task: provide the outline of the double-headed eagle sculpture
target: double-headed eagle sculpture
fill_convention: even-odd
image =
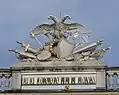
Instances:
[[[36,40],[42,47],[41,47],[37,49],[32,47],[28,44],[29,45],[25,45],[25,44],[18,41],[16,42],[19,44],[24,48],[24,51],[22,52],[18,50],[11,49],[8,51],[11,51],[15,53],[18,59],[19,58],[20,60],[31,61],[50,61],[54,58],[60,60],[64,59],[67,61],[78,60],[83,61],[94,60],[98,60],[103,56],[104,52],[112,48],[110,48],[110,47],[98,50],[97,51],[97,46],[101,45],[103,41],[101,40],[94,42],[88,43],[90,42],[82,43],[80,42],[76,44],[74,44],[69,41],[69,37],[75,38],[78,37],[78,33],[84,34],[88,35],[89,33],[88,29],[83,25],[78,23],[70,23],[65,21],[67,20],[71,20],[71,17],[67,15],[60,19],[59,19],[52,15],[51,15],[47,18],[55,23],[51,24],[43,24],[39,25],[33,29],[30,33],[30,36]],[[43,46],[37,38],[36,36],[42,34],[43,34],[48,37],[49,41]],[[85,40],[84,38],[83,40]]]
[[[68,23],[64,22],[68,19],[72,19],[71,18],[70,16],[66,16],[64,17],[60,20],[58,19],[54,16],[51,15],[47,18],[54,21],[54,23],[52,24],[42,24],[38,26],[35,28],[30,32],[32,38],[33,36],[33,39],[36,35],[43,34],[47,36],[49,35],[47,34],[50,34],[54,37],[58,39],[62,39],[60,38],[65,37],[65,32],[66,32],[71,35],[72,34],[76,33],[77,32],[84,33],[88,33],[88,31],[82,24],[74,23]],[[52,30],[53,33],[51,33]]]

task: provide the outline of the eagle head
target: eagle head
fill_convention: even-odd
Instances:
[[[57,22],[57,18],[54,16],[53,15],[49,15],[48,18],[48,20],[52,20],[56,23]]]
[[[62,18],[62,22],[63,22],[67,19],[69,19],[70,21],[71,17],[72,16],[67,15]]]

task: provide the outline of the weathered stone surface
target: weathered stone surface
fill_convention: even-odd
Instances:
[[[40,60],[38,61],[45,60],[51,57],[51,53],[49,51],[45,50],[41,51],[41,53],[37,55],[37,59]]]
[[[52,24],[44,24],[40,25],[30,32],[31,36],[42,46],[37,50],[35,49],[30,47],[30,45],[25,45],[24,43],[18,42],[24,49],[23,53],[20,51],[12,49],[8,50],[14,52],[21,61],[21,62],[12,65],[11,68],[13,84],[12,90],[34,90],[32,91],[39,90],[39,91],[46,90],[53,91],[53,88],[56,92],[56,89],[61,91],[62,89],[65,90],[65,85],[71,85],[71,89],[75,89],[79,90],[84,89],[82,90],[88,89],[92,90],[97,89],[101,89],[105,90],[106,88],[106,73],[105,71],[107,66],[101,61],[100,60],[105,51],[109,50],[109,48],[101,49],[101,50],[97,52],[96,50],[97,46],[101,45],[102,41],[98,41],[93,43],[87,43],[86,41],[86,44],[82,43],[76,45],[75,43],[70,43],[69,39],[67,39],[68,36],[72,36],[74,37],[76,33],[81,32],[81,33],[85,33],[86,32],[76,31],[77,29],[80,30],[85,30],[85,27],[80,24],[76,23],[67,24],[63,22],[69,17],[67,15],[62,21],[58,20],[56,20],[54,16],[48,16],[55,22]],[[46,34],[47,33],[48,33],[52,36],[50,42],[49,42],[43,46],[42,45],[34,35],[43,34],[49,38]],[[51,79],[51,83],[47,81],[49,77]],[[65,93],[59,93],[59,95],[62,95],[67,94]],[[39,81],[40,78],[45,80],[41,80],[41,84]],[[58,84],[57,85],[59,79],[62,81]],[[65,32],[67,32],[67,36],[66,38]],[[55,81],[53,83],[53,76]],[[59,76],[61,78],[56,78],[56,76],[58,77]],[[47,95],[53,95],[48,93]],[[72,83],[69,83],[69,79],[70,81]],[[79,95],[81,94],[77,93],[75,93]],[[45,95],[46,93],[45,94],[41,94],[41,95]],[[69,94],[69,95],[72,93],[66,93]],[[75,30],[75,32],[73,31],[71,30]],[[40,75],[37,74],[42,74]],[[46,80],[44,79],[47,78]],[[15,81],[17,80],[18,82]],[[77,83],[76,85],[74,84]],[[89,84],[86,83],[91,83]]]
[[[23,93],[24,92],[20,93],[22,92],[17,93],[19,92],[15,93],[6,93],[8,92],[4,93],[6,92],[0,93],[0,95],[6,94],[4,95],[17,95],[15,94],[20,95],[119,95],[119,92],[117,91],[87,91],[85,92],[70,92],[72,93],[68,92],[56,93],[41,93],[35,92],[37,93],[33,92],[28,93],[30,92],[25,92]]]
[[[57,52],[57,57],[60,58],[67,57],[65,56],[71,55],[72,51],[73,51],[74,45],[68,42],[66,39],[62,38],[58,45],[56,50]]]
[[[24,67],[22,68],[27,67],[69,67],[76,66],[81,67],[96,68],[105,67],[106,65],[101,61],[93,60],[95,61],[72,61],[58,60],[57,59],[55,60],[50,61],[38,62],[33,61],[35,62],[22,62],[14,64],[10,67],[15,68],[21,68]]]

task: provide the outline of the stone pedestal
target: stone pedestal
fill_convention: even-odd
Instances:
[[[64,88],[68,85],[72,91],[88,90],[101,89],[105,89],[106,87],[106,75],[105,70],[106,66],[103,62],[94,60],[95,61],[74,61],[56,60],[51,60],[53,61],[39,62],[22,62],[15,64],[11,67],[12,71],[13,85],[12,89],[15,90],[39,90],[44,91],[42,90],[55,91],[61,91],[66,89]]]
[[[106,72],[104,68],[103,67],[102,71],[100,67],[100,71],[99,69],[96,73],[96,89],[106,89]]]
[[[16,71],[12,72],[12,90],[21,90],[21,73],[17,71],[15,72]]]

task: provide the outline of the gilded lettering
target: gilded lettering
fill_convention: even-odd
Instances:
[[[54,77],[54,84],[58,84],[59,80],[58,82],[58,78]]]
[[[46,83],[51,84],[51,80],[48,76],[47,81],[48,82]]]
[[[86,77],[84,77],[84,83],[87,84],[88,84],[88,78]]]
[[[82,78],[83,77],[78,77],[78,84],[82,84],[82,80],[83,82]]]
[[[23,78],[22,81],[23,81],[22,84],[28,84],[28,78]]]
[[[42,83],[45,84],[46,84],[46,78],[42,78]]]
[[[64,84],[64,77],[61,77],[61,84]]]
[[[30,76],[29,84],[34,84],[34,78],[31,78]]]
[[[71,84],[75,84],[75,77],[71,77]]]
[[[37,79],[37,83],[35,84],[41,84],[41,78],[38,77]]]
[[[52,85],[53,84],[54,85],[61,84],[65,85],[63,84],[80,84],[78,85],[82,84],[81,85],[85,84],[89,84],[89,85],[97,83],[96,82],[95,77],[93,76],[81,76],[77,77],[24,77],[22,78],[22,82],[23,86],[25,84],[29,85],[28,84],[30,85],[31,83],[31,85],[36,84],[42,84],[49,85],[47,84]]]
[[[54,84],[54,80],[51,76],[50,80],[51,78],[51,84]]]
[[[66,77],[65,80],[65,84],[69,84],[69,77]]]
[[[96,85],[96,81],[94,76],[93,79],[93,81]]]
[[[92,77],[88,77],[89,79],[89,83],[92,84],[94,83]]]

